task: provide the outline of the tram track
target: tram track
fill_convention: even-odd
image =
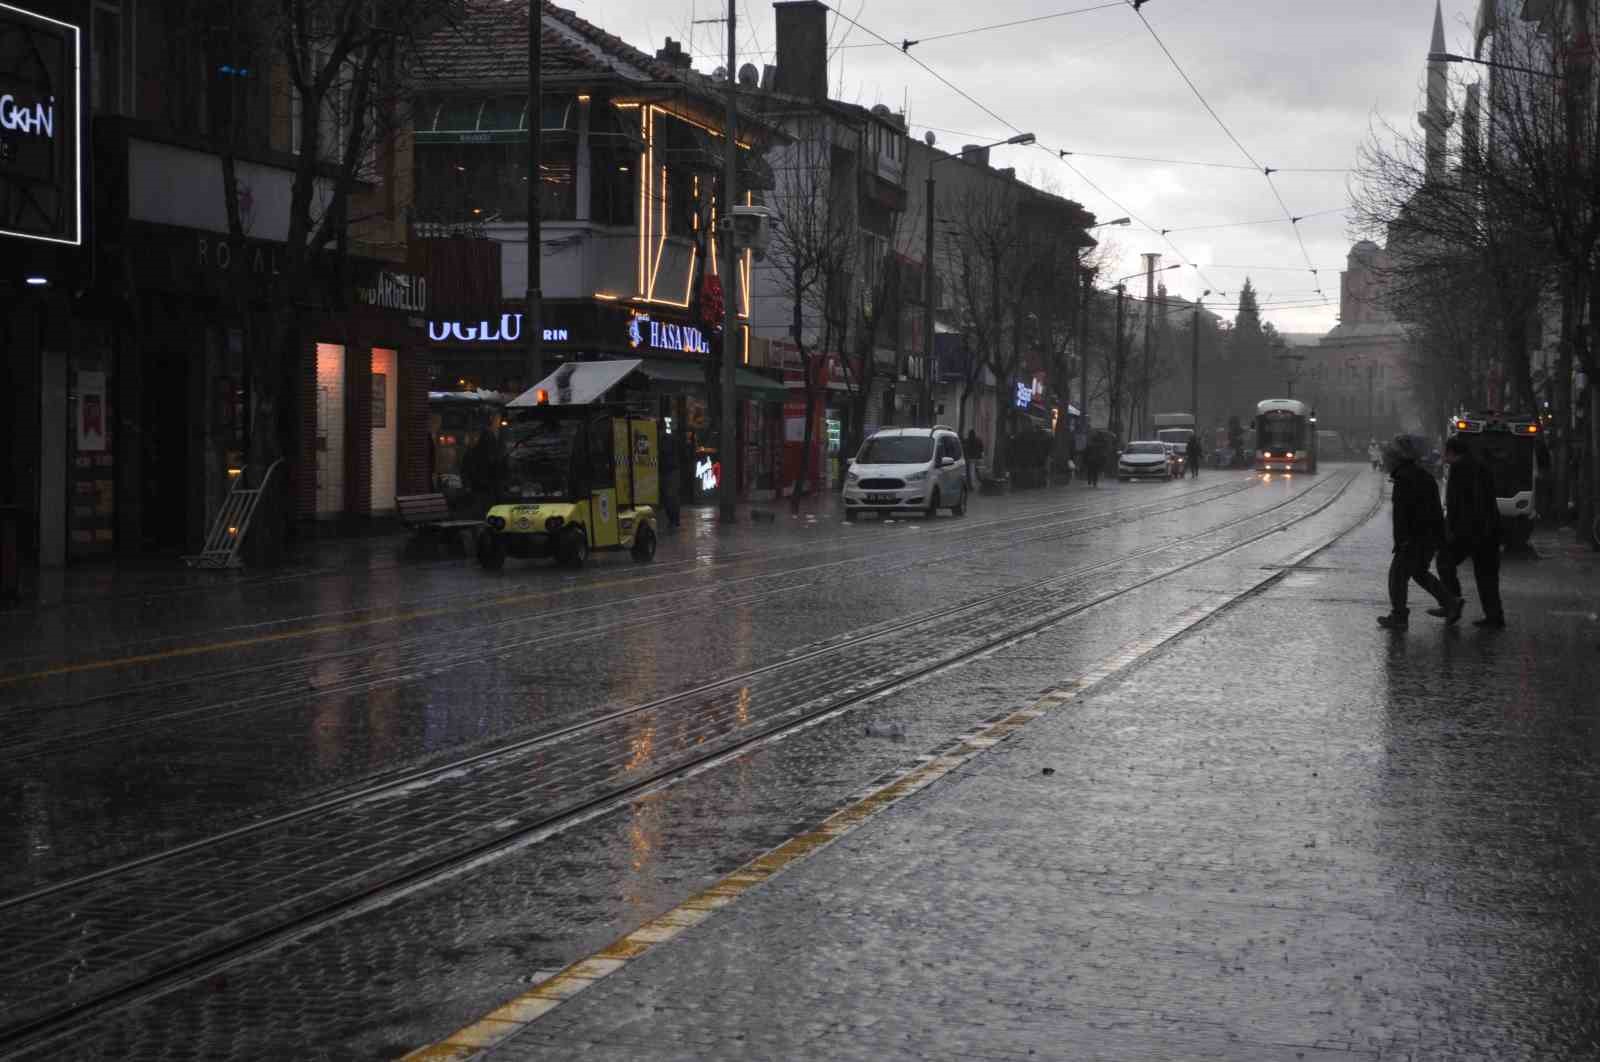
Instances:
[[[800,676],[792,703],[701,751],[692,743],[690,755],[623,771],[619,779],[558,808],[542,808],[519,776],[505,789],[535,807],[522,817],[506,819],[500,806],[479,807],[483,793],[470,794],[485,830],[451,820],[453,843],[432,850],[407,842],[394,849],[407,855],[362,877],[337,877],[293,903],[281,899],[268,910],[198,934],[205,943],[186,952],[153,955],[143,968],[119,979],[116,970],[86,971],[79,997],[39,1007],[0,1030],[0,1051],[29,1046],[91,1014],[153,998],[230,963],[262,953],[514,846],[557,832],[689,775],[710,769],[766,743],[1144,588],[1244,548],[1312,519],[1342,498],[1357,478],[1327,479],[1267,509],[1238,518],[1176,542],[1160,544],[1019,587],[1010,588],[814,648],[805,656],[780,662],[420,772],[389,778],[330,800],[1,901],[0,909],[15,926],[24,922],[28,907],[46,902],[71,903],[75,911],[93,918],[91,887],[116,885],[119,897],[129,888],[159,896],[163,885],[183,878],[183,867],[169,865],[184,856],[224,859],[222,849],[276,830],[291,849],[302,831],[284,830],[313,816],[325,823],[334,812],[361,813],[410,796],[434,807],[440,783],[461,790],[484,785],[486,766],[529,761],[528,752],[569,748],[578,736],[672,707],[693,708],[707,694],[748,693],[766,677],[900,633],[943,624],[936,646],[955,645],[898,670],[883,672],[829,694],[817,694]],[[1257,521],[1263,525],[1159,569],[1141,573],[1072,602],[1040,609],[1040,604],[1059,600],[1062,587],[1099,572],[1165,552],[1190,550],[1202,541]],[[564,762],[553,752],[538,761],[540,770]],[[688,716],[678,721],[685,741],[693,737]],[[1276,520],[1274,516],[1290,505],[1298,508]],[[995,624],[1009,607],[1012,621]],[[272,868],[252,864],[256,877]],[[246,844],[241,854],[262,853]]]
[[[853,552],[860,559],[893,549],[893,540],[862,541],[862,536],[835,535],[821,542],[799,542],[707,556],[702,555],[655,563],[647,568],[628,567],[626,574],[606,574],[553,587],[503,586],[491,589],[481,584],[449,593],[396,602],[319,611],[215,629],[216,634],[242,633],[241,637],[182,645],[182,636],[164,636],[121,643],[122,656],[60,659],[37,654],[0,661],[0,690],[48,679],[160,662],[166,658],[198,656],[452,615],[495,605],[550,600],[602,591],[621,585],[663,581],[681,575],[704,576],[802,553]],[[1141,511],[1147,504],[1084,513],[1080,500],[1069,504],[1047,504],[989,519],[974,518],[915,525],[922,537],[971,533],[999,533],[1008,527],[1069,514],[1083,520]],[[1175,511],[1203,500],[1217,500],[1258,484],[1251,478],[1180,491],[1178,506],[1160,507],[1160,511]],[[434,566],[394,566],[396,572]],[[456,557],[452,567],[471,563]]]
[[[432,633],[254,665],[120,686],[73,700],[8,706],[0,710],[0,735],[13,728],[0,751],[0,762],[31,758],[52,750],[102,740],[136,729],[201,716],[215,718],[316,697],[347,695],[428,677],[535,647],[567,644],[653,624],[713,604],[723,607],[748,604],[823,585],[823,577],[851,578],[850,565],[868,566],[877,577],[979,555],[994,548],[996,540],[1013,546],[1053,541],[1099,530],[1111,524],[1156,518],[1238,494],[1254,484],[1245,480],[1217,493],[1187,494],[1181,501],[1130,506],[1079,516],[1050,525],[984,531],[955,548],[885,566],[876,553],[725,581],[695,589],[687,599],[678,587],[528,616],[520,615],[453,631],[444,639]],[[163,706],[170,705],[172,692],[192,688],[203,694],[219,684],[280,672],[280,684],[248,694],[145,713],[137,711],[137,698],[161,697]],[[117,701],[119,717],[105,726],[55,731],[47,738],[31,742],[16,731],[45,716],[89,709]],[[317,669],[344,660],[369,674],[313,684],[308,677]],[[547,629],[486,646],[480,644],[485,635],[534,625]],[[574,628],[573,620],[599,613],[627,617]],[[734,597],[726,591],[743,584],[766,582],[776,584]],[[383,653],[404,657],[374,673],[370,661]],[[642,613],[638,608],[664,601],[669,607]]]

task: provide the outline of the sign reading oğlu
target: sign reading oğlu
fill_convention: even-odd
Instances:
[[[633,313],[628,325],[628,345],[635,350],[644,345],[654,349],[699,354],[710,354],[710,348],[701,331],[693,326],[654,321],[648,314]]]
[[[522,337],[523,313],[508,313],[501,315],[498,321],[484,319],[476,323],[454,320],[429,320],[428,325],[429,338],[434,342],[456,341],[461,342],[518,342]],[[542,333],[543,342],[570,342],[570,331],[566,328],[543,328]]]
[[[80,99],[81,32],[78,26],[0,2],[0,236],[76,245],[82,244],[82,161]]]

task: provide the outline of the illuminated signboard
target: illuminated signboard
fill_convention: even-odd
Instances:
[[[631,348],[637,349],[643,346],[661,350],[699,354],[710,354],[710,348],[701,331],[693,326],[654,321],[649,315],[636,313],[630,318],[628,326],[628,340]]]
[[[1042,400],[1044,393],[1044,384],[1040,378],[1036,377],[1030,382],[1016,382],[1014,403],[1019,408],[1029,408],[1036,399]]]
[[[76,26],[0,2],[0,236],[74,245],[82,244],[83,232],[81,189],[82,161],[80,94],[81,33]]]
[[[463,321],[429,320],[428,327],[430,340],[437,342],[452,341],[463,342],[518,342],[521,338],[524,315],[520,313],[509,313],[500,315],[498,320],[481,320],[476,323]],[[544,328],[543,333],[543,342],[570,342],[570,331],[565,328]]]

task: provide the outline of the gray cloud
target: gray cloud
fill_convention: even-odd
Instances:
[[[1077,199],[1104,219],[1122,212],[1053,158],[1055,147],[1080,152],[1071,163],[1129,210],[1156,227],[1176,228],[1274,217],[1282,212],[1264,178],[1248,171],[1116,161],[1086,157],[1103,154],[1242,164],[1245,159],[1203,109],[1130,9],[1110,9],[998,31],[916,45],[915,55],[1019,128],[1034,132],[1051,151],[1017,148],[996,152],[995,160]],[[1432,0],[1213,0],[1148,0],[1143,13],[1230,128],[1263,165],[1278,167],[1351,167],[1375,116],[1408,128],[1418,107],[1433,10]],[[997,139],[1008,131],[892,48],[846,47],[835,54],[833,85],[843,62],[843,98],[899,108],[907,100],[915,133],[928,126]],[[1299,268],[1299,272],[1257,270],[1251,274],[1257,289],[1288,300],[1315,286],[1290,225],[1276,224],[1171,235],[1186,255],[1207,250],[1214,264]],[[1089,5],[1093,0],[1006,0],[985,4],[869,0],[860,9],[859,22],[894,42]],[[651,51],[667,36],[688,38],[690,17],[718,17],[723,8],[707,0],[596,0],[578,7],[586,17]],[[1336,323],[1338,274],[1352,238],[1342,215],[1306,219],[1298,228],[1330,304],[1328,308],[1270,309],[1266,316],[1287,331],[1321,332]],[[1344,206],[1349,201],[1344,173],[1277,175],[1277,188],[1295,215]],[[771,62],[774,34],[771,6],[747,3],[740,8],[742,62]],[[1123,229],[1116,238],[1124,274],[1138,270],[1140,251],[1171,251],[1155,233]],[[1447,0],[1446,32],[1453,50],[1468,51],[1472,0]],[[697,68],[711,70],[726,40],[722,25],[693,28]],[[1170,290],[1191,297],[1205,285],[1192,269],[1165,274]],[[1245,273],[1234,269],[1204,269],[1212,287],[1236,293]],[[834,40],[866,45],[872,37],[840,27]],[[843,13],[855,17],[859,0],[842,0]],[[939,133],[941,144],[964,143],[962,136]]]

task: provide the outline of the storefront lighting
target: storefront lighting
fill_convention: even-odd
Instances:
[[[243,468],[233,467],[227,468],[227,475],[231,478],[240,476],[243,472]]]
[[[605,301],[619,301],[619,296],[615,294],[600,292],[595,292],[593,297]]]
[[[47,286],[49,282],[47,277],[36,275],[31,275],[24,278],[27,285],[36,287]]]

